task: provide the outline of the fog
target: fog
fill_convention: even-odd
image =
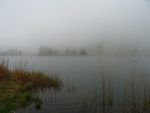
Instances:
[[[100,45],[101,44],[106,45],[109,47],[120,47],[120,45],[131,45],[146,49],[150,48],[149,44],[150,38],[150,4],[149,0],[0,0],[0,51],[6,50],[11,48],[16,49],[16,48],[23,51],[36,51],[42,45],[43,45],[55,48],[92,48]]]

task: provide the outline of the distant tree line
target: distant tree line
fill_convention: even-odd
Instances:
[[[0,52],[0,55],[5,56],[21,56],[23,54],[22,51],[15,49],[11,49],[3,52]]]
[[[86,56],[87,54],[87,50],[85,49],[75,50],[77,49],[66,49],[65,54],[66,55],[70,55],[77,56],[81,55],[82,56]]]
[[[67,49],[63,51],[60,51],[56,49],[50,48],[45,46],[41,46],[39,49],[38,54],[41,56],[60,56],[64,55],[65,56],[86,56],[88,54],[86,49],[81,48],[83,49]]]
[[[95,48],[97,54],[100,55],[110,55],[123,56],[123,55],[136,56],[142,54],[142,53],[139,48],[131,45],[124,45],[112,47],[111,46],[109,47],[106,46],[101,44],[102,45],[97,46],[96,50]],[[142,52],[146,55],[147,54],[148,56],[149,51],[145,52],[147,51],[144,52],[146,53]]]

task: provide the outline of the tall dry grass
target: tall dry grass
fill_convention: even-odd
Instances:
[[[96,110],[95,112],[95,109],[93,113],[150,113],[150,78],[146,75],[145,74],[143,70],[137,69],[136,69],[134,65],[130,71],[130,76],[123,80],[119,81],[119,82],[118,86],[114,86],[114,80],[113,76],[115,76],[115,74],[113,72],[111,76],[110,74],[110,70],[103,66],[101,69],[101,73],[100,77],[101,81],[101,85],[100,94],[95,97],[97,99],[93,100],[96,102],[90,102],[95,104],[91,105],[92,106],[97,106]],[[117,80],[116,82],[118,82]],[[93,101],[92,99],[91,101]],[[98,106],[97,104],[98,102]]]
[[[0,64],[0,79],[10,79],[17,82],[18,84],[22,85],[26,85],[27,83],[31,83],[34,88],[42,88],[59,87],[61,84],[60,79],[56,76],[51,76],[46,74],[42,72],[36,71],[27,71],[24,69],[16,69],[16,68],[13,70],[8,68],[8,61],[4,61],[4,59]]]

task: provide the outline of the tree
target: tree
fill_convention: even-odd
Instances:
[[[42,45],[39,49],[39,55],[53,55],[53,50],[50,48],[43,46]]]
[[[85,49],[81,49],[80,51],[80,55],[85,56],[87,55],[87,50]]]

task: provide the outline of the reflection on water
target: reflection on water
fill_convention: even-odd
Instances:
[[[77,113],[97,113],[101,112],[105,113],[116,112],[122,112],[129,113],[126,111],[135,112],[140,111],[142,112],[143,110],[148,111],[150,99],[149,85],[149,81],[150,77],[149,78],[150,69],[149,71],[150,63],[150,57],[7,57],[10,61],[10,67],[14,69],[14,66],[19,66],[19,61],[27,61],[26,69],[38,70],[43,71],[47,73],[57,73],[63,79],[64,87],[60,90],[48,90],[40,91],[36,94],[40,95],[43,100],[42,110],[37,110],[34,105],[30,105],[29,107],[25,108],[21,108],[17,110],[17,113]]]

